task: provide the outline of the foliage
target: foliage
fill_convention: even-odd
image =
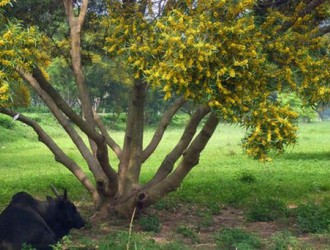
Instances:
[[[49,55],[46,51],[48,42],[47,38],[43,35],[39,33],[38,28],[33,26],[26,28],[22,26],[19,22],[15,20],[9,21],[1,16],[0,17],[1,26],[0,31],[0,100],[0,106],[27,106],[30,101],[30,97],[29,90],[18,73],[18,69],[29,71],[34,63],[38,63],[46,67],[49,63]]]
[[[186,98],[208,103],[224,120],[240,123],[248,128],[248,133],[243,145],[249,155],[266,160],[267,151],[271,148],[283,152],[283,146],[295,142],[295,125],[296,113],[286,107],[280,107],[278,103],[270,102],[268,98],[272,91],[291,89],[306,97],[312,104],[320,99],[329,99],[329,85],[323,85],[329,77],[328,69],[321,65],[328,65],[328,57],[317,52],[326,46],[328,39],[314,36],[318,29],[309,27],[312,16],[308,15],[300,18],[286,33],[279,31],[283,25],[290,21],[292,13],[283,13],[273,9],[262,22],[253,12],[254,1],[246,0],[238,3],[227,1],[199,1],[196,7],[189,0],[179,8],[171,10],[164,17],[151,21],[138,14],[124,19],[115,4],[110,10],[111,19],[105,22],[114,26],[107,39],[107,52],[126,57],[137,79],[143,75],[153,87],[161,87],[165,93],[165,99],[169,98],[175,93],[182,93]],[[293,7],[297,13],[306,6],[302,3]],[[301,42],[308,40],[308,44]],[[318,88],[319,83],[322,87]]]
[[[309,122],[316,118],[316,113],[314,109],[312,107],[304,105],[301,99],[294,93],[283,93],[278,96],[278,98],[279,102],[283,103],[285,105],[289,105],[298,115],[300,120],[304,121]]]
[[[6,83],[1,82],[0,85],[1,83],[0,88],[0,106],[4,106],[4,104],[9,98],[8,91],[9,87],[10,86]]]
[[[194,229],[191,228],[186,226],[180,226],[176,228],[176,232],[184,237],[189,239],[194,243],[198,243],[199,241],[198,236]]]
[[[279,200],[270,198],[262,199],[263,198],[255,200],[251,204],[249,210],[246,215],[248,220],[253,221],[273,221],[279,218],[285,217],[287,214],[288,210],[285,203]]]
[[[308,202],[310,203],[300,205],[296,210],[295,213],[297,220],[297,224],[300,231],[304,233],[320,233],[329,232],[330,230],[330,206],[329,202],[323,202],[323,204],[317,204],[312,202]]]
[[[158,232],[161,230],[161,224],[158,217],[155,215],[146,215],[139,218],[139,225],[141,226],[142,230],[147,231],[152,231],[157,233]]]
[[[31,245],[24,243],[22,245],[22,250],[33,250],[36,249],[31,246]]]
[[[5,75],[3,71],[1,69],[0,74],[0,107],[2,107],[6,101],[7,101],[9,97],[8,92],[9,87],[8,83],[3,79],[5,79]],[[10,1],[1,0],[0,3],[0,7],[5,6]],[[3,18],[1,10],[0,13],[0,20],[4,19]]]
[[[287,231],[283,231],[285,232],[280,232],[276,233],[271,237],[270,246],[270,250],[279,250],[296,249],[300,249],[299,246],[297,239],[289,232]]]
[[[14,124],[12,119],[8,117],[1,115],[0,116],[0,127],[7,128],[5,129],[10,129],[14,127]]]
[[[244,183],[251,184],[251,183],[255,183],[257,180],[257,179],[254,174],[249,172],[250,171],[243,171],[239,174],[238,179],[238,180]]]
[[[50,64],[47,69],[47,71],[49,75],[51,81],[55,83],[54,85],[58,90],[61,95],[64,96],[66,102],[71,106],[75,103],[78,97],[78,95],[77,90],[75,86],[74,77],[72,74],[71,70],[67,66],[67,62],[60,58],[55,58]]]
[[[218,249],[226,249],[230,250],[239,249],[246,250],[251,249],[249,250],[256,249],[261,249],[261,243],[260,239],[253,235],[241,229],[237,228],[227,228],[220,231],[216,237],[216,242]]]
[[[81,240],[81,242],[78,246],[69,240],[65,240],[57,244],[53,249],[89,249],[112,250],[110,249],[127,250],[141,249],[156,250],[160,249],[169,250],[186,249],[184,245],[174,241],[171,243],[163,244],[159,244],[149,237],[143,234],[133,233],[131,236],[130,242],[128,245],[128,239],[129,237],[127,232],[123,231],[119,231],[115,232],[110,232],[106,238],[96,242],[87,238]]]

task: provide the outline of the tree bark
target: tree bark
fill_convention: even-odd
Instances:
[[[45,78],[39,68],[35,66],[32,77],[36,79],[41,88],[48,94],[60,110],[81,129],[84,133],[96,143],[96,156],[99,161],[100,165],[110,181],[109,184],[110,196],[114,195],[117,189],[117,175],[116,173],[109,163],[108,152],[104,136],[96,131],[94,127],[84,120],[74,112],[58,93]]]
[[[87,136],[92,138],[95,142],[99,143],[103,143],[104,139],[102,135],[97,132],[94,127],[90,126],[90,124],[83,120],[80,116],[76,114],[68,104],[64,100],[54,88],[46,79],[43,75],[41,71],[37,66],[33,70],[32,77],[34,77],[38,82],[40,86],[54,101],[59,109],[83,131]]]
[[[150,206],[169,193],[176,190],[190,171],[198,164],[200,155],[214,132],[219,122],[219,118],[213,113],[211,113],[208,118],[205,124],[199,133],[182,155],[183,157],[180,163],[175,170],[159,181],[153,181],[138,189],[133,192],[124,200],[118,203],[113,204],[112,209],[127,217],[131,216],[134,209],[138,210]],[[207,108],[204,110],[200,110],[205,116],[209,111]],[[190,122],[194,124],[199,124],[199,122]],[[208,111],[206,114],[205,114],[206,110]]]
[[[63,0],[70,30],[71,42],[71,55],[72,67],[76,81],[78,89],[79,97],[81,104],[83,115],[87,122],[94,128],[96,127],[93,115],[93,108],[89,92],[86,83],[84,74],[82,69],[81,56],[81,32],[83,23],[87,12],[88,0],[83,0],[81,6],[80,12],[77,18],[74,13],[73,4],[72,0]],[[93,140],[89,137],[91,148],[95,156],[97,148]]]
[[[60,124],[65,130],[72,140],[87,163],[96,180],[98,190],[102,195],[107,196],[111,196],[114,192],[109,188],[111,187],[115,191],[117,187],[116,183],[110,183],[114,186],[110,186],[109,185],[109,180],[107,176],[103,170],[99,162],[98,162],[85,144],[80,136],[70,124],[68,119],[64,115],[49,95],[40,86],[37,80],[30,74],[19,69],[17,69],[21,75],[33,88],[43,100]]]
[[[94,129],[96,128],[96,123],[94,119],[93,108],[82,67],[81,56],[81,32],[83,23],[87,12],[88,0],[83,0],[81,6],[79,15],[76,17],[74,13],[73,4],[72,0],[63,0],[70,30],[71,42],[71,54],[72,66],[77,85],[84,118],[89,125]],[[118,183],[117,175],[111,166],[109,160],[107,147],[104,140],[102,143],[98,143],[93,140],[92,137],[88,137],[93,154],[98,160],[97,167],[100,167],[108,178],[108,180],[97,181],[97,183],[100,190],[104,195],[112,197],[117,193]]]
[[[198,126],[203,118],[210,112],[210,108],[201,105],[191,117],[180,139],[177,144],[169,154],[165,158],[158,169],[155,175],[146,185],[146,187],[150,187],[158,183],[163,180],[173,171],[174,165],[177,161],[183,154],[191,142],[196,133]]]
[[[132,96],[131,101],[129,107],[126,130],[123,149],[120,158],[118,177],[118,191],[117,196],[124,199],[134,190],[139,188],[139,180],[142,162],[143,133],[144,127],[144,111],[145,97],[147,86],[147,84],[140,80],[135,80],[132,92]]]
[[[184,97],[179,97],[174,103],[164,114],[155,133],[148,146],[144,149],[142,158],[142,162],[146,161],[155,150],[159,144],[166,130],[166,129],[170,122],[173,117],[177,112],[187,101]]]
[[[145,193],[145,205],[151,204],[163,197],[169,193],[177,189],[181,184],[184,179],[194,166],[198,164],[201,152],[202,152],[209,140],[213,134],[219,122],[219,118],[213,113],[211,113],[208,119],[196,138],[192,142],[183,155],[183,158],[177,168],[169,175],[165,179],[158,183],[156,183],[148,189]]]

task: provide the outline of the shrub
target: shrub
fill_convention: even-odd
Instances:
[[[1,114],[0,119],[0,126],[5,128],[8,129],[9,129],[13,128],[14,124],[12,118],[6,116],[2,116]]]
[[[255,183],[257,179],[256,178],[253,174],[247,171],[244,171],[240,173],[238,177],[238,180],[241,182],[251,184],[251,183]]]
[[[223,230],[215,237],[217,247],[218,249],[222,249],[233,250],[238,249],[242,250],[253,249],[261,249],[261,240],[257,237],[256,236],[245,231],[241,229],[235,228],[227,228]]]
[[[166,197],[158,201],[154,206],[154,208],[158,210],[162,210],[171,211],[171,212],[175,211],[175,210],[177,206],[177,201],[168,197]]]
[[[158,217],[154,215],[146,215],[148,216],[141,217],[139,220],[139,225],[141,226],[142,230],[147,231],[159,232],[161,228],[161,225]]]
[[[324,203],[320,205],[311,202],[306,204],[301,205],[296,209],[295,213],[298,227],[301,232],[308,233],[320,233],[329,232],[330,230],[330,208],[329,204]]]
[[[126,249],[127,250],[143,249],[154,250],[159,250],[164,249],[168,250],[183,249],[187,249],[185,246],[178,242],[174,242],[167,244],[158,244],[155,240],[145,236],[146,235],[137,234],[133,233],[130,238],[127,232],[111,232],[108,237],[106,241],[101,241],[97,242],[97,247],[95,247],[95,242],[91,242],[84,247],[72,248],[71,247],[68,249],[91,249],[110,250],[117,249],[122,250]]]
[[[34,250],[34,248],[29,244],[23,243],[21,249],[22,250]]]
[[[298,242],[297,240],[290,232],[286,231],[284,232],[279,232],[275,234],[271,237],[270,248],[270,250],[281,250],[294,249],[298,249]]]
[[[273,221],[276,219],[287,216],[288,210],[285,203],[279,200],[268,198],[265,199],[260,199],[250,204],[250,207],[247,213],[247,219],[250,221]]]
[[[176,230],[176,232],[186,238],[188,238],[194,243],[198,243],[199,241],[198,237],[195,231],[192,229],[186,226],[179,226]]]

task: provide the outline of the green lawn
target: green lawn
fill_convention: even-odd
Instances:
[[[240,206],[257,197],[271,196],[289,202],[295,202],[312,199],[317,199],[330,196],[330,122],[316,122],[308,124],[300,124],[298,144],[288,148],[285,154],[279,155],[272,155],[273,161],[268,163],[261,163],[246,156],[240,146],[240,141],[243,135],[243,130],[239,127],[220,124],[216,133],[212,138],[201,157],[199,165],[195,167],[181,187],[173,196],[188,202],[206,203],[210,200],[221,203],[227,203]],[[49,192],[49,184],[53,183],[61,187],[67,187],[74,198],[80,199],[81,196],[86,196],[85,192],[66,169],[54,161],[52,154],[43,144],[39,143],[33,129],[16,122],[10,130],[0,126],[0,170],[1,200],[0,207],[7,203],[13,193],[23,190],[42,196]],[[174,138],[179,138],[181,130],[177,128],[168,131],[160,147],[156,152],[146,163],[142,172],[142,180],[146,181],[153,175],[163,158],[171,149],[175,142]],[[52,120],[46,115],[45,122],[41,122],[60,145],[64,145],[65,152],[83,165],[83,161],[72,144],[61,130],[52,125]],[[122,141],[123,133],[116,131],[111,134],[119,141]],[[147,130],[145,137],[145,144],[149,141],[152,135],[152,130]],[[243,178],[252,178],[254,182],[245,182]],[[113,161],[112,165],[117,167],[117,161]]]
[[[220,124],[216,133],[210,141],[201,157],[199,165],[195,167],[178,190],[171,194],[158,204],[158,208],[165,208],[179,204],[184,204],[191,206],[205,207],[211,210],[215,208],[226,206],[247,211],[254,204],[270,198],[277,201],[281,202],[287,206],[299,206],[304,203],[316,202],[320,204],[330,200],[330,122],[316,122],[312,123],[299,125],[299,136],[297,145],[287,148],[285,154],[279,155],[272,154],[273,162],[264,163],[251,159],[244,154],[240,146],[240,141],[243,135],[241,127]],[[22,124],[16,122],[7,128],[0,126],[0,211],[7,204],[14,193],[24,190],[40,198],[51,193],[49,187],[51,183],[60,188],[68,188],[72,201],[82,201],[91,202],[90,198],[83,188],[63,166],[55,162],[53,156],[47,148],[39,142],[33,130]],[[160,147],[146,163],[142,171],[142,181],[147,181],[154,173],[164,157],[172,148],[176,139],[180,137],[181,130],[176,127],[168,131],[163,140]],[[66,152],[78,162],[84,165],[83,161],[72,144],[61,130],[55,126],[53,121],[47,114],[38,114],[36,116],[49,133],[61,144]],[[123,131],[115,131],[111,133],[115,139],[122,143]],[[150,140],[153,130],[148,128],[145,135],[145,145]],[[179,232],[188,234],[189,228],[180,228]],[[113,160],[112,165],[117,166],[117,161]],[[326,218],[330,222],[330,211]],[[330,210],[330,201],[328,205]]]

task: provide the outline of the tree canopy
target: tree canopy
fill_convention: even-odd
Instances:
[[[46,1],[43,10],[28,14],[15,15],[8,6],[1,16],[0,45],[0,106],[26,105],[29,99],[27,84],[41,97],[75,144],[96,180],[96,187],[91,183],[78,164],[62,151],[39,125],[27,117],[21,116],[20,120],[34,128],[42,142],[46,144],[55,155],[55,159],[67,167],[82,183],[92,195],[95,203],[99,205],[105,200],[110,200],[109,204],[124,213],[129,213],[138,202],[149,205],[178,187],[185,177],[198,163],[200,154],[221,121],[238,124],[246,128],[247,132],[242,144],[248,154],[262,160],[268,160],[269,150],[283,151],[286,145],[296,142],[296,125],[297,113],[274,98],[274,93],[295,92],[306,105],[316,105],[321,102],[329,102],[330,97],[329,40],[329,2],[320,0],[305,1],[203,0],[196,1],[186,0],[151,1],[113,0],[96,2],[63,0],[64,6],[54,5],[54,1]],[[93,107],[92,88],[105,88],[106,82],[97,83],[100,78],[96,71],[101,69],[110,73],[108,64],[119,62],[129,81],[123,83],[129,90],[127,124],[125,132],[124,144],[120,147],[112,138]],[[143,164],[155,150],[160,142],[172,117],[188,101],[192,101],[196,108],[177,143],[160,164],[158,171],[146,184],[140,184],[139,177]],[[49,77],[49,64],[61,60],[72,75],[82,108],[82,117],[77,114],[63,98],[58,90],[54,88],[56,79]],[[163,115],[151,141],[144,148],[143,137],[146,96],[152,91],[163,91],[164,99],[170,101],[170,105]],[[113,150],[120,162],[117,172],[112,166],[108,154],[108,149]],[[73,122],[90,140],[90,146],[85,144],[69,121]],[[0,112],[14,116],[14,109],[2,108]],[[10,93],[14,96],[23,96],[19,102],[9,98]],[[9,0],[1,0],[0,7],[8,5]]]

